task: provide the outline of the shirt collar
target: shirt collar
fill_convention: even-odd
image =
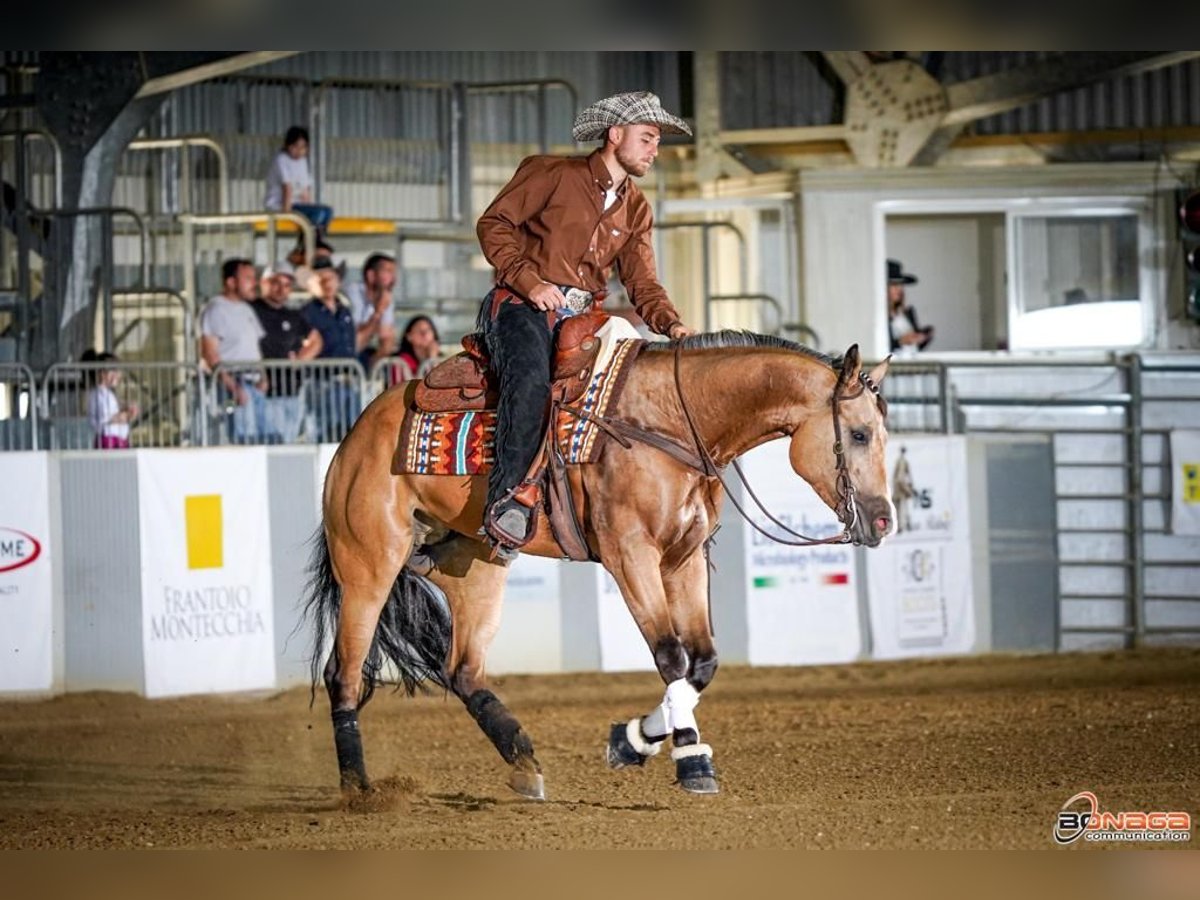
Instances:
[[[587,160],[590,172],[595,182],[606,192],[614,189],[614,181],[601,155],[601,150],[596,150],[588,156]],[[616,190],[617,196],[623,196],[630,179],[628,174]]]

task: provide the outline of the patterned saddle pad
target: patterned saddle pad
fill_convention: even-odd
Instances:
[[[475,475],[488,473],[492,465],[496,420],[495,410],[433,413],[410,409],[403,424],[397,470],[410,474],[447,475]],[[602,343],[588,386],[574,406],[595,416],[602,416],[615,407],[632,363],[644,343],[624,320],[614,317],[597,333]],[[605,433],[595,424],[561,411],[555,424],[555,438],[567,464],[593,463],[600,458]]]

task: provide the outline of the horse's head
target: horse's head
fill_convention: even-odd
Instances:
[[[808,416],[793,433],[789,453],[791,464],[796,473],[806,480],[846,526],[855,543],[876,546],[894,529],[895,512],[888,486],[885,453],[887,438],[884,403],[877,390],[886,374],[890,358],[880,363],[868,374],[863,373],[858,346],[853,344],[845,354],[841,370],[821,413]],[[840,443],[834,435],[840,431]]]

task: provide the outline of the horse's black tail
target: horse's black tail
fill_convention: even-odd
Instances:
[[[385,662],[391,662],[405,691],[411,696],[428,681],[447,689],[449,684],[445,669],[450,645],[451,621],[447,605],[440,591],[426,579],[404,568],[393,585],[380,617],[363,669],[363,689],[358,706],[366,705],[377,685],[386,681]],[[322,674],[331,636],[336,635],[338,616],[342,601],[342,589],[334,577],[327,540],[320,526],[312,541],[313,547],[309,568],[310,576],[305,603],[305,616],[312,620],[314,633],[313,649],[310,662],[314,695]]]

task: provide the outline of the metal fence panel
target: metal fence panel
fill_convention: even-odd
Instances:
[[[319,359],[310,361],[274,360],[252,363],[222,363],[206,381],[204,412],[210,443],[214,445],[242,445],[340,442],[353,426],[368,399],[366,374],[358,361],[351,359]]]
[[[0,363],[0,450],[38,450],[38,428],[37,391],[32,371],[26,365],[14,363]]]
[[[887,385],[892,431],[942,431],[1004,433],[1036,432],[1054,436],[1061,634],[1060,648],[1072,649],[1180,639],[1200,635],[1200,603],[1186,604],[1200,582],[1197,539],[1170,535],[1171,464],[1168,439],[1171,428],[1200,428],[1200,363],[1193,357],[1133,356],[1101,362],[1067,359],[1044,363],[895,361]],[[947,410],[939,424],[937,410]]]
[[[199,368],[190,364],[160,362],[103,362],[95,363],[62,363],[51,366],[43,380],[40,402],[41,407],[40,440],[42,447],[54,450],[119,449],[127,447],[156,447],[201,446],[205,444],[204,424],[196,412],[201,408]]]

